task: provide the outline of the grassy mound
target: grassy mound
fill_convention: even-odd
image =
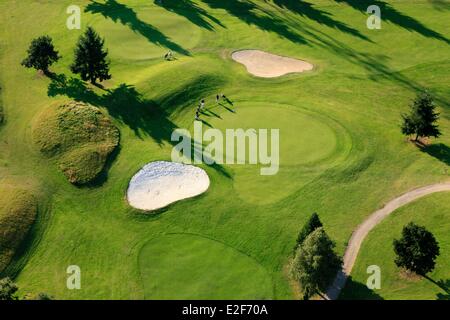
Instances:
[[[341,299],[396,299],[404,300],[416,299],[450,299],[450,272],[448,265],[450,258],[450,235],[448,231],[450,227],[450,195],[447,191],[425,197],[401,208],[396,211],[372,231],[364,242],[352,273],[352,278],[341,295]],[[440,255],[437,259],[435,270],[429,274],[427,278],[407,274],[394,264],[395,254],[393,248],[393,239],[400,238],[403,226],[412,221],[424,226],[434,234],[440,246]],[[366,272],[366,268],[371,265],[378,265],[381,269],[381,289],[373,291],[368,289],[364,284],[369,276]]]
[[[271,278],[263,267],[254,260],[231,247],[209,239],[189,234],[174,234],[161,237],[146,244],[140,252],[139,263],[146,299],[272,299],[272,287]]]
[[[3,107],[2,100],[2,95],[1,97],[2,93],[1,88],[0,89],[0,124],[2,124],[4,119]]]
[[[25,237],[36,218],[37,210],[37,200],[30,192],[25,189],[7,186],[0,186],[0,272],[4,270],[9,263]]]
[[[103,169],[109,156],[119,144],[119,131],[112,123],[110,119],[97,108],[92,106],[77,102],[72,102],[67,104],[47,109],[39,118],[36,125],[33,130],[33,138],[34,142],[42,153],[48,157],[56,158],[60,168],[70,182],[74,184],[85,184],[95,179]]]

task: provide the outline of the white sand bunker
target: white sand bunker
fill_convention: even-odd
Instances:
[[[127,192],[127,198],[130,205],[138,209],[145,210],[154,210],[162,208],[174,202],[184,199],[193,197],[203,193],[208,189],[210,182],[207,174],[204,170],[194,166],[171,162],[161,161],[146,164],[131,180]]]
[[[287,74],[308,71],[313,69],[313,65],[305,61],[271,54],[260,50],[240,50],[242,51],[237,51],[232,54],[232,58],[236,61],[246,66],[248,72],[256,76],[268,78],[277,77]]]

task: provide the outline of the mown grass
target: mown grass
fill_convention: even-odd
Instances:
[[[103,84],[108,91],[90,87],[69,75],[68,67],[72,61],[74,44],[82,31],[65,29],[66,9],[72,2],[55,0],[42,3],[30,1],[0,3],[1,20],[0,37],[4,45],[1,58],[3,101],[8,120],[0,133],[0,175],[32,178],[45,183],[46,192],[52,195],[51,209],[45,229],[16,279],[20,286],[34,292],[46,292],[62,299],[140,299],[146,296],[138,257],[141,249],[149,241],[169,233],[192,233],[216,240],[251,257],[272,277],[273,299],[292,298],[293,294],[283,271],[300,228],[312,212],[318,212],[330,236],[337,241],[337,247],[341,254],[353,229],[386,201],[412,188],[449,179],[448,164],[441,152],[423,152],[405,141],[399,130],[400,116],[419,89],[428,88],[436,97],[442,117],[440,123],[444,135],[432,144],[450,146],[449,93],[447,88],[450,78],[448,11],[439,10],[427,1],[386,1],[389,14],[380,31],[367,30],[365,10],[353,1],[318,0],[313,3],[281,1],[185,1],[185,7],[158,6],[152,1],[109,1],[109,7],[101,2],[82,14],[83,27],[90,24],[104,37],[110,53],[113,79]],[[195,107],[202,97],[211,98],[223,91],[233,102],[237,118],[241,108],[267,109],[266,119],[277,118],[277,107],[287,106],[309,115],[335,132],[340,156],[333,159],[331,167],[313,163],[305,181],[297,171],[281,179],[265,182],[267,192],[258,192],[250,202],[235,185],[236,181],[247,181],[246,190],[259,187],[259,176],[245,179],[245,170],[232,166],[203,167],[211,178],[210,190],[200,197],[176,203],[157,215],[143,216],[126,204],[125,193],[129,180],[146,162],[157,160],[169,160],[172,147],[170,136],[174,128],[191,128]],[[60,105],[74,99],[94,105],[110,115],[121,134],[121,148],[101,185],[76,188],[44,157],[32,148],[32,125],[38,115],[51,105]],[[268,80],[249,76],[244,67],[230,60],[232,50],[255,48],[312,62],[316,67],[314,72]],[[66,81],[55,82],[19,66],[31,38],[50,34],[63,57],[51,70],[57,74],[66,74]],[[66,289],[66,267],[74,263],[82,269],[82,290]],[[295,139],[307,145],[299,128],[285,137],[281,128],[281,139],[296,148]],[[162,57],[168,49],[174,50],[177,61],[165,62]],[[240,125],[258,116],[250,111],[235,123]],[[215,112],[224,119],[232,115],[224,108]],[[267,193],[277,195],[266,204]],[[87,9],[92,1],[79,1]],[[234,294],[224,291],[222,297]]]
[[[341,299],[366,299],[370,298],[385,299],[424,299],[431,300],[438,299],[447,301],[450,297],[450,272],[448,265],[450,258],[450,236],[448,231],[450,227],[450,193],[442,193],[431,195],[399,209],[393,213],[370,233],[362,246],[352,274],[352,280],[347,286],[341,295]],[[404,226],[411,221],[426,228],[432,232],[439,244],[440,250],[440,255],[436,261],[435,270],[424,277],[408,273],[404,270],[397,267],[394,262],[395,258],[393,247],[393,240],[401,238],[401,231]],[[370,290],[365,287],[368,275],[365,270],[371,265],[379,265],[381,272],[381,290]]]
[[[139,265],[146,299],[272,299],[272,284],[270,274],[256,261],[242,253],[219,242],[191,234],[170,234],[150,241],[144,245],[139,254]]]

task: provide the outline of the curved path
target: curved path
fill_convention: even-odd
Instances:
[[[350,239],[344,255],[343,263],[343,267],[336,276],[332,285],[327,291],[325,298],[328,300],[334,300],[338,298],[340,291],[344,288],[346,281],[352,270],[362,243],[370,231],[386,217],[395,210],[417,199],[429,194],[445,191],[450,191],[450,182],[431,185],[410,191],[392,200],[381,209],[378,210],[371,214],[363,223],[359,225],[353,233]]]

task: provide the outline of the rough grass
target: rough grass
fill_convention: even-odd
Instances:
[[[2,90],[0,86],[0,126],[3,123],[4,119],[4,113],[2,99]]]
[[[36,218],[38,207],[36,197],[28,190],[8,185],[0,185],[0,273],[6,268],[29,231]]]
[[[49,108],[44,111],[37,120],[33,132],[33,140],[40,151],[49,158],[56,158],[60,169],[71,183],[76,184],[85,184],[94,180],[102,171],[109,156],[119,144],[119,131],[112,123],[108,116],[104,115],[99,109],[92,106],[77,102],[72,102],[67,104]]]
[[[395,211],[384,221],[372,231],[363,243],[352,274],[352,279],[341,294],[341,299],[423,299],[430,300],[439,299],[446,300],[450,299],[450,271],[448,267],[450,259],[450,193],[444,192],[425,197]],[[437,259],[435,270],[428,274],[426,278],[417,275],[409,274],[394,264],[395,254],[393,248],[393,240],[401,237],[402,228],[411,221],[426,228],[433,233],[440,246],[440,255]],[[368,275],[365,270],[371,265],[378,265],[381,270],[381,290],[369,290],[365,285]]]

